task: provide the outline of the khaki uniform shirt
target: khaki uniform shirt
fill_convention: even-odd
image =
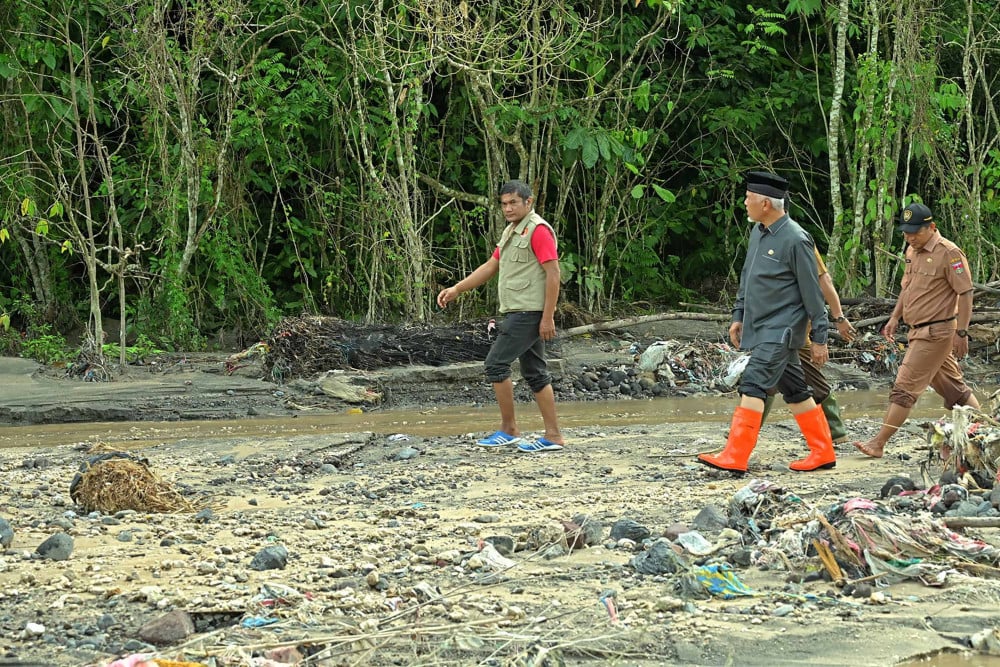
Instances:
[[[901,320],[911,326],[910,337],[919,332],[914,326],[947,319],[956,316],[958,296],[972,290],[973,286],[966,256],[959,247],[936,231],[927,244],[920,251],[908,246],[905,256],[906,264],[899,299],[902,305]]]
[[[827,268],[823,259],[818,250],[814,248],[815,256],[817,262],[818,270],[818,277],[822,277],[823,275],[828,273],[828,268]]]

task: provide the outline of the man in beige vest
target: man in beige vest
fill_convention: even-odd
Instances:
[[[497,330],[497,336],[485,362],[486,379],[492,383],[502,418],[498,430],[477,442],[480,446],[493,447],[517,445],[520,452],[560,451],[565,443],[558,426],[554,395],[545,357],[545,342],[555,337],[554,313],[560,289],[560,274],[555,234],[551,226],[533,210],[534,199],[530,187],[521,180],[506,182],[500,189],[500,203],[507,225],[491,257],[461,281],[439,292],[437,303],[443,309],[461,293],[478,287],[498,275],[500,310],[505,316]],[[511,364],[516,359],[520,359],[520,371],[532,391],[543,420],[545,436],[524,442],[516,420]]]

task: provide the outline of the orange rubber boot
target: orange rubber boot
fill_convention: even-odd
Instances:
[[[819,469],[827,469],[836,467],[836,456],[833,446],[830,428],[825,415],[820,405],[809,411],[795,416],[796,420],[806,440],[810,453],[805,459],[794,461],[788,465],[792,471],[811,471]]]
[[[724,450],[718,454],[703,453],[698,455],[698,461],[702,463],[718,469],[742,473],[746,472],[748,461],[757,441],[762,422],[762,413],[738,405],[734,412],[728,438]]]

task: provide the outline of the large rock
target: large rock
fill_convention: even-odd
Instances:
[[[645,526],[631,519],[623,518],[615,522],[610,531],[610,537],[614,540],[625,538],[636,542],[640,542],[651,535],[651,531]]]
[[[74,546],[74,542],[71,536],[65,533],[56,533],[48,538],[36,548],[36,552],[41,556],[50,560],[62,561],[70,559]]]
[[[286,548],[280,545],[273,545],[264,548],[255,555],[250,565],[251,569],[261,571],[275,569],[284,569],[287,564],[288,552]]]
[[[138,630],[138,636],[143,641],[158,646],[165,646],[175,644],[183,640],[195,631],[194,621],[185,611],[175,610],[145,624]]]
[[[0,546],[4,549],[9,548],[13,541],[14,534],[11,526],[7,520],[1,517],[0,518]]]

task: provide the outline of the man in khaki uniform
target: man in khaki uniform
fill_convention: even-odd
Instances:
[[[901,319],[909,325],[908,348],[890,394],[890,403],[881,429],[873,439],[863,443],[854,443],[857,449],[868,456],[878,458],[883,456],[886,443],[905,421],[921,393],[930,385],[942,398],[946,409],[962,404],[979,409],[979,402],[965,383],[957,360],[967,355],[969,346],[967,329],[972,315],[973,287],[967,259],[962,250],[938,232],[929,207],[913,202],[901,214],[900,228],[908,246],[905,256],[906,265],[897,304],[882,332],[891,343]]]

